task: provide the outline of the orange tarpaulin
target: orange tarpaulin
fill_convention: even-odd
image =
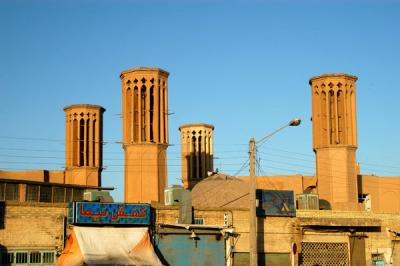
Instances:
[[[83,265],[83,257],[80,250],[78,242],[75,235],[74,231],[72,231],[72,233],[69,237],[67,241],[66,245],[62,253],[57,262],[56,266],[78,265]]]
[[[104,265],[113,265],[117,264],[124,265],[148,265],[161,266],[161,263],[154,251],[147,228],[116,228],[94,227],[74,227],[72,233],[69,237],[65,248],[57,262],[57,266]]]

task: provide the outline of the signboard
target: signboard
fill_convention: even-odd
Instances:
[[[257,211],[257,216],[285,216],[292,217],[296,216],[294,201],[294,196],[293,191],[277,190],[257,190],[256,194],[259,204]]]
[[[150,205],[146,204],[136,204],[114,203],[83,202],[74,202],[70,204],[68,212],[68,222],[71,224],[91,224],[114,225],[149,225],[151,221]]]

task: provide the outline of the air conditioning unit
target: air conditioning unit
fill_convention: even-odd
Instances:
[[[113,203],[114,201],[112,197],[108,191],[86,191],[88,192],[84,192],[84,201],[97,202],[109,203]]]
[[[297,209],[315,210],[319,210],[319,195],[315,193],[308,193],[304,194],[298,194],[296,195]]]
[[[165,197],[165,205],[172,206],[179,206],[179,216],[178,223],[187,224],[191,224],[192,222],[192,202],[191,193],[190,191],[185,189],[181,186],[176,185],[165,189],[164,193]]]
[[[182,194],[184,190],[185,189],[181,186],[175,185],[166,189],[165,189],[164,193],[165,201],[165,205],[172,206],[170,205],[174,206],[181,205],[182,203]]]

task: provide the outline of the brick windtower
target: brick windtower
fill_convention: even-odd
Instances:
[[[90,186],[101,186],[102,156],[102,146],[103,112],[106,110],[102,107],[97,105],[83,104],[76,105],[71,105],[64,108],[66,116],[66,171],[66,178],[65,183],[70,184],[74,184]]]
[[[318,181],[318,192],[321,199],[328,201],[332,209],[345,210],[356,210],[358,201],[356,153],[357,145],[356,102],[356,85],[357,77],[346,74],[326,74],[312,77],[309,82],[311,86],[312,99],[313,148],[316,155],[316,173]]]
[[[194,185],[203,179],[208,176],[208,172],[213,172],[213,134],[214,126],[207,124],[186,124],[179,127],[181,134],[181,143],[182,177],[183,185],[186,188],[192,189]]]
[[[152,201],[160,202],[164,202],[164,192],[167,182],[167,157],[166,152],[168,144],[168,79],[169,73],[159,68],[134,68],[122,72],[120,76],[122,83],[122,104],[123,108],[122,112],[123,126],[123,145],[125,156],[124,201],[130,203],[134,202],[149,203]]]

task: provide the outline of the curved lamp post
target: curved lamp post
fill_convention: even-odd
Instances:
[[[258,141],[255,141],[254,138],[251,138],[249,143],[250,163],[249,192],[249,207],[249,244],[250,266],[256,266],[258,257],[257,256],[257,228],[256,221],[257,223],[256,210],[256,197],[255,192],[256,188],[255,167],[255,145],[262,146],[266,142],[274,135],[285,128],[291,126],[299,126],[301,122],[301,119],[295,118],[288,123],[272,132],[264,137]]]

